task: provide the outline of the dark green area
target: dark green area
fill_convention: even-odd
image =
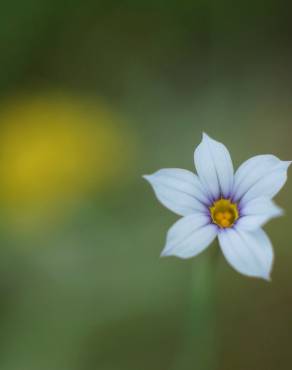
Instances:
[[[191,270],[199,267],[210,254],[205,254],[192,261],[158,258],[164,243],[165,233],[176,217],[158,205],[150,188],[140,176],[163,167],[179,167],[193,169],[193,149],[200,142],[202,130],[225,143],[232,153],[235,165],[255,154],[272,153],[283,159],[291,159],[292,80],[291,13],[286,1],[177,1],[57,1],[15,0],[1,4],[0,19],[0,89],[1,103],[22,93],[36,93],[55,89],[104,101],[125,120],[125,128],[133,133],[137,146],[135,165],[127,174],[128,181],[92,199],[51,232],[32,236],[20,236],[1,226],[0,273],[0,369],[7,370],[170,370],[180,354],[189,303],[189,282]],[[267,228],[275,249],[276,256],[272,283],[246,279],[230,269],[221,254],[215,272],[217,306],[216,310],[218,348],[214,362],[219,370],[265,370],[288,369],[291,362],[290,348],[292,327],[291,268],[292,253],[291,244],[292,191],[290,180],[277,200],[287,213],[285,217],[271,222]],[[202,370],[192,357],[185,370]],[[201,311],[195,318],[200,323],[208,318]]]

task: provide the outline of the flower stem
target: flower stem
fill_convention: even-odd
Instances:
[[[190,286],[190,299],[188,303],[186,321],[185,338],[181,355],[178,359],[178,363],[175,364],[175,369],[180,370],[216,370],[217,366],[217,358],[215,328],[215,274],[217,261],[217,257],[219,248],[216,245],[216,250],[211,251],[204,256],[201,256],[192,266]]]

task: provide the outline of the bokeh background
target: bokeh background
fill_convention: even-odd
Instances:
[[[0,370],[202,370],[288,369],[291,363],[292,303],[291,285],[292,277],[291,219],[292,189],[290,180],[277,199],[287,215],[270,223],[267,228],[277,254],[271,283],[243,277],[231,269],[220,254],[212,273],[214,298],[209,298],[203,291],[209,287],[203,275],[197,283],[198,292],[190,287],[191,276],[202,269],[210,255],[208,251],[192,261],[158,258],[163,246],[166,230],[177,218],[155,201],[151,188],[140,176],[163,167],[180,167],[193,170],[193,150],[200,141],[202,131],[225,143],[231,151],[236,166],[249,157],[261,153],[272,153],[283,159],[292,159],[291,134],[292,106],[291,41],[292,27],[288,2],[276,0],[259,0],[234,2],[205,0],[107,1],[12,0],[1,4],[0,21],[0,345]],[[194,338],[182,366],[179,359],[183,350],[188,325],[190,301],[200,301],[202,294],[211,307],[194,309],[191,315],[195,329]],[[197,360],[201,356],[209,359],[207,366]]]

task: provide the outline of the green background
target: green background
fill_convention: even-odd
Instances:
[[[208,309],[194,310],[192,319],[199,323],[194,342],[185,365],[175,365],[183,347],[190,298],[196,299],[196,291],[190,289],[190,277],[210,255],[208,251],[193,260],[183,261],[173,258],[159,259],[167,230],[177,217],[159,205],[142,175],[166,167],[179,167],[193,170],[193,149],[200,143],[202,131],[227,145],[236,166],[253,155],[270,153],[286,160],[292,159],[291,138],[292,131],[291,14],[286,1],[168,1],[97,1],[15,0],[1,4],[0,21],[0,80],[1,106],[22,94],[38,94],[44,91],[59,91],[89,98],[91,102],[102,100],[120,119],[119,129],[128,135],[134,148],[131,161],[115,180],[115,185],[89,196],[68,215],[48,230],[38,229],[28,233],[19,232],[2,224],[0,238],[0,370],[7,370],[200,370],[206,368],[197,361],[201,354],[197,346],[202,334],[204,351],[217,370],[272,370],[289,368],[291,362],[292,302],[291,288],[292,274],[291,223],[292,193],[290,180],[277,198],[278,203],[287,211],[284,218],[274,220],[266,227],[275,248],[275,262],[271,283],[244,277],[232,270],[220,253],[212,271],[216,299],[207,302],[214,305],[211,320]],[[202,277],[201,290],[208,287]],[[1,220],[7,217],[1,206]],[[215,329],[210,328],[210,320],[215,322]]]

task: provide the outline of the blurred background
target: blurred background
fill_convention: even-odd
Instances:
[[[163,167],[179,167],[193,170],[193,149],[200,143],[202,130],[223,143],[231,150],[235,166],[255,154],[272,153],[287,161],[292,159],[291,134],[292,105],[291,42],[292,26],[287,2],[279,0],[227,1],[198,0],[188,1],[102,1],[12,0],[1,5],[0,26],[0,352],[0,370],[199,370],[204,369],[231,370],[288,368],[291,361],[292,305],[291,284],[292,274],[291,221],[292,194],[291,179],[277,199],[287,215],[270,223],[267,228],[276,252],[272,283],[246,278],[233,271],[220,254],[214,274],[215,307],[211,310],[200,309],[192,311],[192,318],[197,324],[194,342],[183,365],[178,363],[185,339],[190,299],[196,300],[197,292],[190,290],[190,278],[194,271],[199,270],[209,256],[209,251],[193,260],[159,259],[167,229],[178,218],[158,204],[151,189],[141,176]],[[199,364],[199,351],[210,360],[208,365]],[[208,288],[203,277],[199,283],[201,291]]]

